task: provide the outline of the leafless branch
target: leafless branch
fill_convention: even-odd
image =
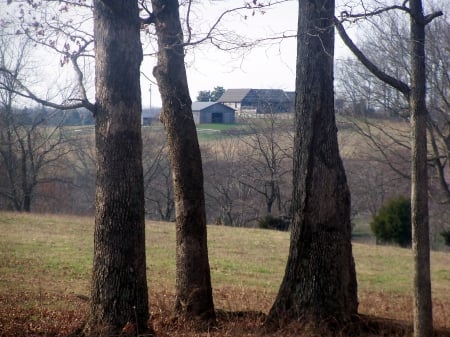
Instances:
[[[340,16],[342,21],[348,21],[349,19],[353,19],[357,20],[358,19],[371,17],[373,16],[377,16],[385,12],[387,12],[393,10],[401,10],[410,13],[410,12],[409,8],[405,6],[405,1],[404,4],[400,6],[399,5],[395,5],[381,8],[368,12],[354,14],[350,13],[347,11],[341,11]]]
[[[86,108],[94,113],[95,111],[95,105],[86,100],[82,99],[69,99],[61,104],[52,102],[48,100],[40,98],[36,95],[18,79],[14,77],[14,80],[20,90],[14,89],[11,90],[13,93],[25,98],[32,99],[32,100],[45,106],[61,110],[67,110],[85,107]],[[0,72],[8,74],[12,77],[13,73],[4,67],[0,65]]]
[[[154,22],[154,15],[150,9],[148,7],[146,3],[146,0],[140,0],[139,3],[142,9],[146,12],[147,16],[148,17],[142,18],[141,19],[141,23],[142,25],[146,25],[153,24]]]
[[[433,19],[443,15],[443,12],[441,11],[437,11],[435,12],[434,12],[425,16],[424,19],[424,23],[425,25],[431,22]]]
[[[188,5],[186,17],[186,27],[188,34],[187,43],[190,43],[192,38],[192,30],[190,24],[190,18],[192,3],[192,1],[188,1]]]
[[[367,120],[364,121],[364,126],[361,126],[358,122],[350,121],[351,124],[355,131],[362,136],[367,139],[368,143],[377,153],[381,155],[381,158],[373,158],[372,160],[388,165],[390,169],[401,177],[410,180],[410,175],[403,170],[398,168],[392,160],[388,150],[389,150],[390,146],[387,146],[384,142],[380,141],[374,133],[374,129],[379,132],[382,136],[386,137],[392,142],[390,143],[405,149],[408,154],[411,151],[406,142],[402,142],[397,139],[393,136],[393,133],[380,126],[371,123]],[[399,157],[398,152],[395,157]]]
[[[382,81],[387,83],[393,87],[398,90],[409,100],[410,92],[410,87],[405,83],[389,75],[384,72],[365,56],[365,55],[353,42],[346,32],[344,27],[342,23],[339,19],[335,17],[335,24],[340,37],[347,46],[353,53],[357,57],[359,61],[365,65],[369,71]]]
[[[435,132],[440,136],[442,135],[439,128],[435,124],[431,119],[428,112],[428,119],[427,128],[430,135],[431,135],[430,140],[432,152],[434,154],[434,158],[430,158],[434,167],[436,170],[438,181],[442,191],[444,192],[445,198],[444,203],[450,203],[450,188],[448,184],[446,179],[445,168],[447,158],[441,155],[439,149],[436,139]]]
[[[240,36],[229,31],[220,31],[219,28],[225,17],[237,12],[246,10],[250,10],[254,11],[263,10],[267,8],[272,8],[277,5],[287,2],[292,0],[278,0],[276,1],[272,1],[265,4],[256,1],[246,2],[241,6],[225,10],[220,14],[208,30],[202,37],[195,39],[191,28],[190,19],[192,1],[186,1],[188,7],[186,14],[186,23],[187,35],[186,39],[182,44],[183,47],[189,47],[199,45],[208,42],[218,49],[225,51],[231,51],[239,49],[246,49],[251,48],[265,41],[279,41],[288,38],[292,38],[297,36],[296,32],[291,34],[285,32],[275,36],[256,39],[249,41],[238,40]],[[140,19],[144,26],[149,24],[154,23],[154,15],[155,14],[144,8],[146,7],[141,2],[141,5],[152,18],[149,22],[147,18]]]

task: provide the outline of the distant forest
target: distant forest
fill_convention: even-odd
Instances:
[[[63,126],[92,125],[94,125],[94,119],[91,112],[88,110],[83,108],[67,110],[65,111],[52,109],[44,107],[34,107],[30,108],[26,107],[21,109],[14,109],[14,113],[20,118],[22,122],[21,124],[28,125],[34,124],[38,120],[42,120],[45,125],[54,126],[58,125]],[[158,115],[161,108],[159,107],[152,107],[151,112],[149,108],[143,108],[142,113],[144,117],[154,117]]]
[[[40,119],[45,125],[54,126],[60,125],[61,126],[90,125],[94,125],[94,119],[91,112],[84,108],[68,110],[66,111],[51,109],[44,107],[36,107],[28,108],[27,107],[20,109],[14,109],[14,114],[21,120],[21,124],[26,125],[34,124]]]

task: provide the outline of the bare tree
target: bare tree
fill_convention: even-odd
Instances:
[[[46,125],[48,115],[34,113],[33,117],[17,111],[0,115],[1,122],[0,140],[0,155],[2,159],[2,165],[7,177],[6,184],[1,187],[0,194],[8,199],[14,210],[30,212],[39,186],[46,184],[70,184],[70,178],[64,176],[68,155],[71,151],[71,140],[64,131],[61,125]]]
[[[427,108],[429,113],[428,128],[428,134],[431,145],[430,150],[432,167],[435,169],[435,179],[440,189],[440,195],[435,195],[431,185],[432,198],[440,204],[450,204],[450,182],[445,172],[450,171],[450,102],[449,98],[450,90],[450,76],[448,76],[450,65],[450,49],[443,47],[450,44],[449,16],[447,14],[444,19],[437,20],[431,25],[427,25],[426,53],[427,93]],[[450,4],[439,3],[444,9],[446,13],[450,10]]]
[[[173,221],[175,217],[175,208],[173,186],[170,164],[168,158],[168,149],[164,133],[159,130],[149,130],[143,134],[144,152],[143,151],[144,172],[144,179],[146,206],[146,213],[149,218],[157,220],[168,221]]]
[[[206,33],[199,35],[193,34],[190,15],[193,1],[182,2],[186,5],[185,36],[180,18],[180,4],[174,0],[169,1],[151,0],[152,9],[147,8],[146,3],[141,1],[141,6],[148,15],[143,24],[154,24],[154,30],[158,40],[157,65],[153,70],[153,74],[157,80],[163,103],[161,118],[166,131],[171,164],[175,198],[177,235],[177,243],[176,262],[177,266],[176,281],[176,300],[174,310],[174,315],[190,320],[199,320],[209,324],[215,320],[207,247],[206,218],[202,163],[200,150],[193,118],[185,67],[185,50],[205,42],[228,50],[244,46],[240,41],[223,39],[223,31],[218,30],[222,18],[228,14],[244,9],[260,8],[256,1],[242,6],[224,11],[208,29]]]
[[[448,203],[450,191],[445,172],[449,167],[447,139],[449,118],[448,111],[448,97],[449,77],[445,75],[449,68],[449,51],[444,48],[446,41],[450,41],[450,33],[447,20],[437,20],[431,25],[427,25],[426,54],[427,82],[427,108],[429,115],[428,127],[429,148],[428,165],[436,169],[431,174],[429,184],[433,204]],[[390,138],[393,144],[399,142],[399,149],[410,148],[409,133],[401,124],[408,125],[410,112],[407,96],[376,77],[363,65],[358,60],[348,59],[339,62],[338,90],[341,97],[348,102],[359,102],[364,100],[367,106],[373,108],[368,117],[393,117],[400,128],[386,128],[389,124],[375,120],[366,120],[367,129],[385,129],[384,134]],[[407,17],[399,13],[390,11],[385,13],[379,20],[372,19],[364,35],[360,37],[361,43],[361,51],[384,71],[392,74],[406,83],[410,76],[408,50],[409,30]],[[386,147],[382,140],[375,137],[376,132],[361,132],[371,144],[378,146],[380,151]],[[397,171],[393,163],[393,168],[397,173],[407,176],[411,175],[404,170]],[[399,153],[399,158],[410,160]],[[370,86],[363,83],[371,83]]]
[[[287,177],[291,171],[292,146],[293,146],[292,130],[290,130],[289,120],[284,120],[274,113],[266,113],[262,119],[250,118],[245,120],[246,127],[248,131],[240,137],[240,141],[244,144],[247,151],[245,155],[246,163],[243,173],[239,179],[241,184],[244,184],[262,197],[266,206],[265,213],[270,215],[273,211],[275,205],[279,214],[289,215],[290,210],[288,208],[289,200],[284,200],[282,193],[289,184]]]
[[[339,99],[343,100],[343,108],[340,109],[341,114],[362,118],[389,118],[398,119],[405,118],[409,115],[408,104],[403,95],[385,83],[375,77],[357,60],[350,58],[337,61],[337,84],[336,89]],[[372,54],[374,49],[371,43],[368,42],[363,44],[368,47],[363,49]]]
[[[215,315],[207,248],[206,218],[201,155],[194,123],[184,60],[184,39],[179,14],[179,3],[175,0],[166,1],[152,0],[153,11],[148,19],[155,23],[155,29],[158,40],[158,62],[153,71],[158,83],[163,103],[161,118],[167,133],[167,139],[174,183],[176,214],[177,239],[176,250],[176,300],[174,310],[174,315],[190,320],[199,320],[208,323],[215,321]]]
[[[426,103],[425,28],[433,19],[443,14],[440,10],[424,16],[422,1],[418,0],[405,1],[402,5],[396,5],[382,8],[370,13],[356,14],[343,13],[343,18],[353,18],[374,16],[393,9],[402,10],[410,15],[410,36],[409,40],[410,46],[409,52],[410,62],[410,86],[400,79],[386,73],[367,58],[355,45],[348,36],[339,20],[335,20],[341,38],[363,64],[381,80],[392,86],[404,94],[410,104],[412,137],[411,150],[412,155],[411,184],[411,210],[414,262],[414,334],[418,337],[432,336],[433,329],[429,250],[430,250],[429,237],[428,186],[427,153],[427,136],[426,132],[428,117]]]
[[[397,196],[407,194],[409,186],[409,181],[398,176],[383,163],[376,160],[373,160],[368,157],[362,156],[363,157],[352,159],[345,159],[344,162],[348,178],[350,190],[352,195],[352,216],[363,216],[367,215],[374,216],[385,201]],[[405,166],[409,166],[407,162]]]
[[[71,202],[73,207],[72,211],[77,214],[87,215],[95,214],[95,191],[96,169],[95,144],[94,136],[92,131],[88,128],[89,132],[86,134],[80,134],[81,132],[77,133],[77,139],[74,143],[73,148],[73,157],[70,162],[71,172],[72,170],[74,188]]]
[[[97,154],[96,213],[95,220],[93,280],[91,294],[91,308],[90,327],[96,334],[105,335],[120,334],[127,324],[133,325],[137,334],[147,333],[149,315],[146,270],[143,167],[142,160],[140,75],[140,65],[143,57],[140,39],[140,21],[137,3],[124,0],[106,1],[94,0],[94,26],[96,65],[96,103],[94,114],[96,121],[95,135]]]
[[[410,172],[404,168],[404,163],[410,163],[410,151],[409,104],[406,96],[399,91],[377,78],[357,60],[349,59],[339,62],[338,88],[340,97],[348,102],[365,101],[372,109],[364,121],[346,118],[346,122],[351,122],[357,132],[362,135],[373,150],[373,158],[379,155],[378,161],[383,162],[401,177],[407,178],[410,182]],[[448,176],[445,172],[450,169],[446,141],[448,134],[449,113],[448,97],[449,77],[445,75],[449,68],[449,51],[444,47],[450,39],[450,32],[448,28],[448,18],[435,21],[426,27],[427,34],[426,45],[427,88],[428,132],[428,152],[430,211],[430,235],[432,247],[438,247],[440,243],[439,231],[444,230],[448,216],[449,188]],[[382,69],[391,73],[405,82],[409,81],[410,73],[409,69],[408,46],[409,36],[408,17],[397,12],[385,12],[383,18],[371,20],[364,34],[359,37],[362,52]],[[363,83],[371,83],[370,89]],[[350,107],[340,111],[354,110]],[[370,161],[369,155],[364,158]],[[391,118],[386,122],[385,117]],[[439,6],[446,6],[442,2]]]
[[[238,138],[230,136],[219,140],[202,148],[202,155],[204,159],[205,175],[205,189],[207,209],[210,218],[217,224],[221,224],[235,227],[248,226],[260,215],[260,210],[258,206],[259,202],[255,201],[253,190],[249,188],[247,184],[242,183],[246,163],[242,159],[247,151]]]
[[[293,218],[291,226],[291,241],[288,260],[284,277],[274,304],[269,313],[267,323],[276,325],[298,320],[316,325],[332,321],[342,325],[349,321],[357,312],[357,284],[351,244],[350,195],[342,162],[339,155],[334,109],[333,78],[334,38],[333,20],[335,7],[334,1],[299,0],[297,50],[294,159],[293,188]]]
[[[39,109],[24,109],[20,110],[14,107],[18,98],[16,92],[18,85],[16,80],[23,80],[27,75],[29,70],[26,66],[31,46],[23,39],[16,41],[4,34],[0,34],[0,67],[12,70],[8,72],[0,72],[0,169],[4,174],[4,181],[0,189],[0,195],[7,200],[6,205],[17,211],[31,212],[38,185],[54,183],[66,183],[70,181],[62,176],[64,161],[71,149],[69,145],[71,136],[65,133],[62,126],[64,119],[58,111],[48,111],[43,108]]]
[[[93,40],[77,35],[66,34],[65,28],[73,32],[79,31],[72,21],[59,21],[58,12],[64,16],[65,8],[52,12],[51,19],[61,23],[55,26],[34,20],[33,11],[39,10],[42,4],[28,3],[32,8],[21,11],[22,26],[21,31],[30,38],[60,53],[62,65],[69,63],[73,65],[78,90],[71,92],[72,96],[60,104],[41,98],[17,79],[17,94],[51,107],[66,109],[84,107],[92,111],[95,118],[96,161],[97,165],[95,230],[94,235],[94,257],[91,296],[91,310],[88,328],[90,335],[109,335],[122,333],[123,328],[133,329],[137,334],[150,332],[147,323],[149,317],[146,272],[145,247],[144,196],[142,164],[141,115],[141,102],[139,81],[140,73],[139,69],[142,58],[142,47],[140,41],[140,21],[137,3],[122,0],[108,1],[94,1],[94,28],[96,67],[96,104],[90,102],[84,85],[86,80],[80,64]],[[57,31],[55,36],[62,39],[47,38],[46,29]],[[70,6],[76,3],[64,2],[55,6]],[[3,73],[11,74],[11,70],[0,68]],[[32,20],[25,23],[29,13]],[[86,5],[87,9],[91,10],[90,5]]]

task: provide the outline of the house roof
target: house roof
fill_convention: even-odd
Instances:
[[[201,102],[195,101],[197,102],[192,102],[192,110],[195,111],[199,111],[209,107],[215,104],[217,104],[217,102]]]
[[[247,94],[246,99],[247,101],[251,101],[256,102],[256,101],[265,102],[288,102],[289,100],[288,96],[287,96],[283,90],[279,89],[251,89],[251,91]]]
[[[248,89],[227,89],[224,93],[218,100],[218,102],[241,102],[247,95],[251,90],[252,89],[246,88]]]
[[[291,102],[294,102],[295,100],[295,91],[286,91],[285,93],[288,98]]]
[[[201,111],[214,105],[219,104],[226,109],[231,111],[235,111],[235,110],[221,103],[217,102],[199,102],[197,101],[192,103],[192,111]]]
[[[237,102],[241,102],[245,99],[246,100],[256,101],[279,102],[286,102],[291,100],[287,93],[280,89],[227,89],[223,95],[219,98],[218,102],[224,102],[228,103]]]

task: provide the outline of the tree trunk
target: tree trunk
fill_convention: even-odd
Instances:
[[[410,0],[411,16],[410,24],[411,72],[411,93],[410,98],[412,143],[411,203],[412,238],[414,261],[414,337],[428,337],[433,335],[432,305],[430,271],[430,254],[429,231],[428,202],[427,144],[427,112],[425,100],[426,94],[425,51],[425,22],[421,0]]]
[[[26,146],[21,142],[21,146],[20,147],[22,152],[21,159],[21,164],[22,178],[21,176],[22,184],[22,199],[21,206],[20,210],[26,212],[31,212],[31,202],[30,195],[28,192],[30,171],[28,167],[28,161],[27,159],[29,154],[28,154],[26,150]]]
[[[425,26],[435,18],[443,15],[442,11],[437,11],[424,17],[423,11],[422,0],[410,0],[409,4],[410,24],[410,45],[411,73],[410,79],[411,87],[395,78],[388,76],[366,58],[356,47],[345,32],[341,24],[336,20],[337,27],[342,39],[364,65],[377,77],[402,92],[409,100],[411,115],[411,136],[412,140],[411,153],[412,160],[411,185],[411,208],[412,238],[414,261],[414,337],[421,337],[431,336],[433,332],[432,304],[430,268],[429,218],[428,205],[427,141],[426,76],[425,59]]]
[[[283,324],[299,320],[306,323],[319,324],[331,321],[339,325],[349,321],[357,312],[357,284],[351,244],[350,195],[342,162],[339,153],[334,112],[333,73],[334,39],[333,18],[335,5],[334,1],[300,0],[298,28],[295,124],[296,128],[294,147],[293,214],[290,250],[284,277],[277,297],[269,313],[267,324]]]
[[[174,187],[176,215],[176,301],[174,309],[175,316],[186,319],[199,319],[203,321],[210,322],[215,320],[208,255],[205,206],[201,155],[193,117],[184,61],[183,35],[179,15],[179,5],[177,0],[152,0],[156,32],[158,39],[158,63],[153,72],[157,80],[162,99],[162,108],[161,119],[166,130]]]
[[[96,91],[95,132],[97,163],[96,202],[93,275],[91,294],[91,315],[89,324],[90,334],[104,336],[119,335],[124,328],[141,334],[148,332],[148,299],[146,273],[144,201],[144,192],[142,162],[140,72],[140,66],[142,59],[142,50],[140,40],[140,26],[137,2],[126,0],[103,1],[94,0],[94,25],[96,62],[95,75]]]
[[[23,204],[23,211],[26,212],[31,212],[31,192],[30,192],[26,190],[24,191]]]

